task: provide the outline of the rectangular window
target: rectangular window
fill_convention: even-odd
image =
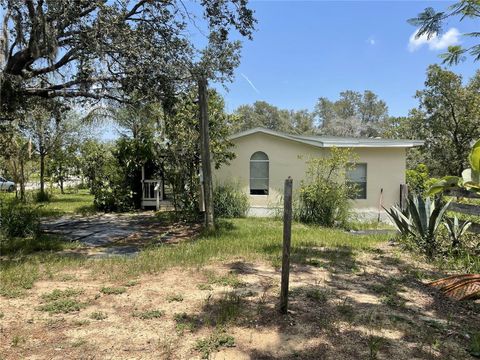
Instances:
[[[347,183],[353,187],[356,193],[353,196],[354,199],[367,199],[367,163],[359,163],[361,164],[356,164],[351,168],[347,171],[346,175],[347,179]]]

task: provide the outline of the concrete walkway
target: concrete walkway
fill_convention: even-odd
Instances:
[[[151,213],[136,213],[134,214],[104,214],[92,216],[66,216],[52,220],[48,219],[42,222],[42,229],[45,233],[58,235],[68,241],[77,241],[89,256],[103,257],[119,255],[130,256],[139,252],[143,246],[161,243],[174,243],[184,238],[188,238],[195,235],[197,229],[196,225],[164,225]]]

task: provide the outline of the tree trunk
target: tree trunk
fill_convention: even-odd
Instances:
[[[42,153],[44,152],[40,152],[40,191],[42,198],[45,192],[44,185],[45,178],[44,180],[45,170],[45,154]]]
[[[198,80],[199,103],[200,115],[200,151],[202,163],[203,185],[205,209],[205,217],[204,222],[206,229],[210,230],[214,228],[213,190],[213,185],[211,168],[210,151],[209,126],[208,112],[207,85],[207,80],[203,77]]]
[[[25,178],[24,165],[24,161],[22,157],[20,160],[20,200],[23,201],[25,200]]]

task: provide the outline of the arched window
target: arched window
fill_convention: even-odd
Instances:
[[[250,159],[250,195],[268,195],[269,189],[269,159],[267,155],[263,152],[258,151],[253,154]]]

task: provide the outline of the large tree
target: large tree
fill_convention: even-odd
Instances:
[[[466,84],[462,84],[462,77],[437,65],[432,65],[428,68],[425,89],[418,91],[416,95],[420,103],[418,108],[412,110],[409,117],[401,121],[396,131],[400,134],[425,140],[425,145],[422,151],[422,160],[432,171],[435,176],[450,175],[460,175],[463,169],[467,167],[467,159],[472,143],[480,137],[480,71]]]
[[[315,113],[319,121],[320,131],[324,134],[338,136],[378,136],[381,124],[388,119],[388,108],[386,104],[383,100],[379,99],[377,95],[371,91],[367,90],[362,94],[358,92],[350,90],[342,91],[338,100],[332,101],[324,97],[319,98],[315,108]]]
[[[231,125],[233,133],[259,127],[263,127],[269,129],[283,132],[304,133],[310,133],[314,130],[313,121],[313,115],[306,110],[289,110],[281,109],[264,101],[257,101],[251,105],[243,105],[237,108],[234,113],[234,117]]]
[[[0,0],[3,11],[2,32],[0,36],[0,110],[2,119],[11,118],[11,113],[20,107],[24,98],[35,96],[46,98],[52,97],[124,100],[124,95],[136,90],[143,95],[162,99],[167,105],[185,80],[196,76],[199,69],[205,76],[223,78],[232,76],[234,67],[238,64],[239,42],[229,40],[229,32],[233,27],[243,36],[250,37],[255,21],[246,0],[202,0],[201,5],[207,29],[208,45],[204,48],[197,50],[189,35],[197,26],[194,11],[190,9],[180,0],[131,0],[117,1],[95,0]]]
[[[451,18],[458,17],[460,21],[467,19],[477,20],[480,16],[480,1],[476,0],[462,0],[453,4],[443,11],[437,11],[431,7],[426,8],[414,18],[408,20],[413,26],[419,27],[415,37],[427,36],[428,39],[436,36],[443,31],[446,21]],[[476,61],[480,60],[480,44],[476,44],[466,48],[460,45],[449,46],[447,53],[440,55],[444,59],[443,63],[456,64],[465,59],[465,54],[469,53]],[[480,32],[472,32],[464,35],[471,37],[476,38],[480,37]]]

